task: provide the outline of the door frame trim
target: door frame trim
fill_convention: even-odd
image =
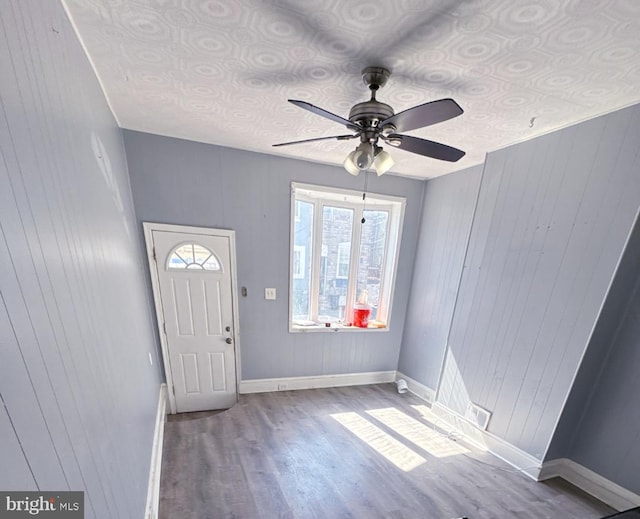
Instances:
[[[143,227],[146,251],[153,295],[156,321],[165,373],[170,414],[176,414],[177,410],[174,389],[174,384],[169,361],[169,353],[166,334],[163,325],[163,313],[160,294],[158,273],[154,256],[153,231],[161,231],[212,236],[223,236],[229,239],[231,265],[230,266],[231,289],[233,320],[233,332],[236,382],[235,380],[236,399],[239,393],[241,366],[239,332],[238,295],[236,271],[236,255],[235,234],[234,230],[157,223],[151,222],[143,222]]]

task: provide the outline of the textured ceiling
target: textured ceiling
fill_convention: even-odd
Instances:
[[[640,101],[640,0],[341,0],[64,0],[102,83],[119,124],[125,128],[325,163],[340,164],[356,142],[326,141],[273,149],[273,143],[346,133],[343,126],[288,104],[287,98],[304,100],[346,118],[352,105],[369,98],[359,72],[366,66],[384,66],[392,70],[391,79],[376,97],[399,111],[436,99],[453,97],[466,112],[456,119],[407,133],[460,148],[468,154],[454,165],[390,148],[396,164],[391,173],[427,179],[483,162],[486,152]]]

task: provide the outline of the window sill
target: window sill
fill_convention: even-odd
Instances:
[[[315,323],[309,322],[303,325],[299,324],[290,323],[289,330],[292,333],[319,332],[385,332],[389,330],[387,326],[383,323],[372,323],[366,328],[349,325],[345,325],[338,323],[331,323],[330,327],[323,323]]]

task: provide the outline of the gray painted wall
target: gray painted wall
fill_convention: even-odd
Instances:
[[[640,495],[640,480],[638,476],[640,465],[640,354],[640,276],[638,276],[632,298],[627,308],[622,325],[613,343],[611,351],[598,382],[594,388],[593,398],[586,410],[583,421],[579,425],[568,457],[635,493]]]
[[[488,431],[542,460],[601,309],[640,203],[640,177],[637,173],[637,158],[640,151],[640,106],[634,106],[488,155],[470,239],[465,269],[453,320],[448,353],[438,400],[461,414],[470,400],[493,412]]]
[[[437,386],[443,360],[467,244],[482,173],[482,165],[427,181],[412,284],[398,369],[402,373],[434,390]]]
[[[85,490],[86,518],[141,518],[144,512],[160,377],[157,367],[149,365],[148,352],[154,350],[152,323],[132,205],[122,138],[91,68],[60,3],[31,0],[3,1],[0,17],[2,40],[0,53],[0,272],[0,488],[4,490]]]
[[[290,205],[291,181],[362,190],[364,183],[364,176],[352,177],[340,168],[130,131],[124,133],[136,213],[139,223],[143,221],[232,229],[236,231],[238,284],[248,288],[248,297],[239,299],[240,344],[242,380],[300,376],[309,376],[396,370],[415,253],[424,182],[400,177],[369,175],[369,191],[407,197],[404,227],[389,331],[288,333],[288,314]],[[265,287],[276,287],[278,295],[276,301],[265,301],[264,294]]]
[[[545,459],[569,458],[640,495],[640,481],[638,474],[640,463],[640,378],[640,299],[640,221],[636,223],[599,320]]]

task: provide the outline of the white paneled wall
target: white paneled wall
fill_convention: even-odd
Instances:
[[[467,245],[482,173],[482,166],[478,166],[453,174],[447,175],[428,181],[425,192],[412,287],[410,295],[398,369],[402,373],[435,390],[437,386],[444,355]]]
[[[143,517],[160,375],[147,356],[156,357],[152,326],[121,134],[61,4],[57,1],[17,0],[3,2],[0,14],[0,287],[0,487],[4,490],[84,490],[87,519]]]
[[[634,106],[488,155],[450,338],[450,347],[439,397],[441,403],[463,415],[470,400],[493,412],[488,431],[538,458],[543,457],[591,335],[640,204],[640,176],[637,171],[640,148],[640,106]]]

